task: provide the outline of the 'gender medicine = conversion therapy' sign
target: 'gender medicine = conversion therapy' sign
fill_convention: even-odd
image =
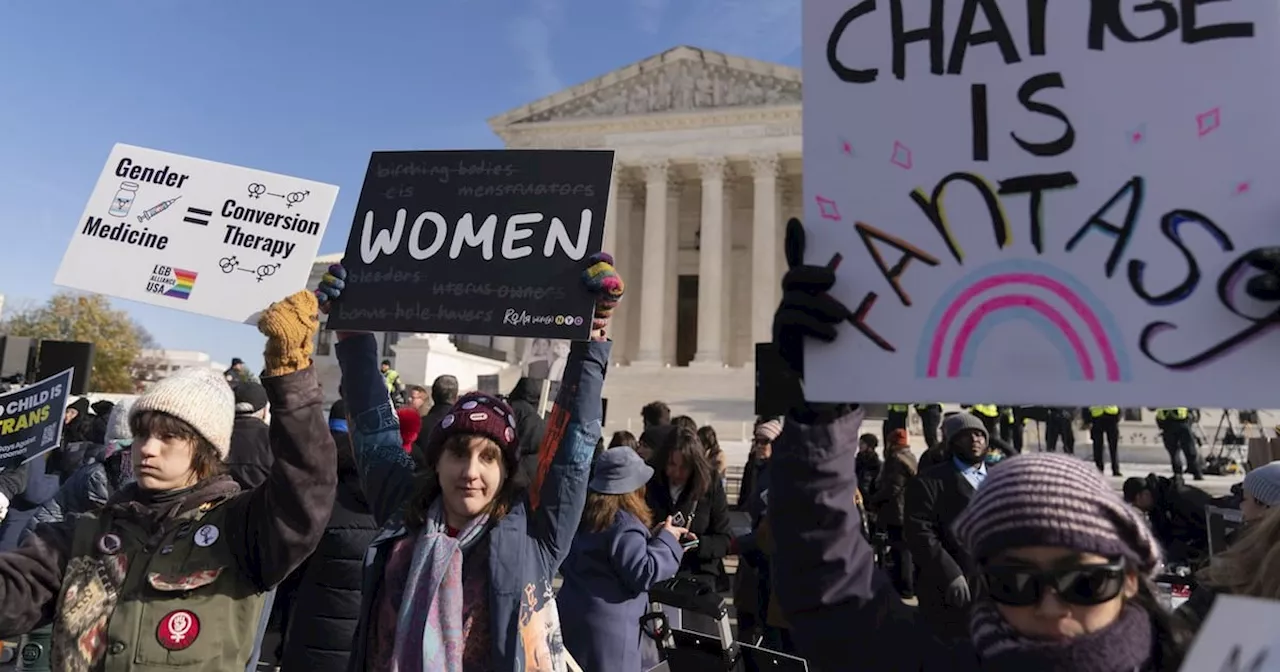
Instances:
[[[1260,304],[1244,293],[1258,248],[1279,243],[1275,233],[1280,216],[1280,155],[1270,150],[1280,142],[1280,98],[1275,87],[1260,86],[1280,64],[1280,4],[1242,1],[1149,3],[1120,10],[1120,3],[1007,0],[804,0],[804,186],[809,262],[837,267],[835,294],[851,311],[835,344],[811,347],[807,360],[807,395],[816,400],[896,402],[936,398],[989,403],[1256,406],[1274,401],[1273,386],[1255,372],[1274,363],[1280,340],[1256,338],[1280,320],[1280,306]]]
[[[55,279],[58,285],[240,322],[254,322],[262,308],[306,285],[338,192],[337,186],[123,144],[115,145],[73,235]]]

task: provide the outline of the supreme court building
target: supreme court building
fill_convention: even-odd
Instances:
[[[616,155],[602,248],[613,253],[628,290],[613,320],[613,363],[638,367],[657,366],[742,367],[753,363],[754,343],[770,340],[771,319],[779,298],[779,282],[785,266],[782,244],[785,220],[801,213],[801,72],[795,68],[681,46],[572,87],[490,119],[488,124],[510,149],[613,149]],[[383,353],[393,358],[414,347],[448,349],[509,364],[521,362],[529,346],[512,338],[463,336],[450,337],[403,334],[383,336]],[[330,255],[316,260],[315,278],[341,255]],[[408,380],[420,380],[415,363],[407,369],[396,363]],[[329,354],[325,343],[317,354]]]
[[[489,125],[510,148],[614,149],[616,154],[603,248],[614,253],[628,290],[614,320],[614,361],[633,365],[743,366],[753,359],[753,343],[767,340],[785,265],[782,243],[785,219],[801,213],[801,74],[798,69],[689,47],[678,47],[492,118]]]

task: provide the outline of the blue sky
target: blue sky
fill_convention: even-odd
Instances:
[[[8,309],[43,301],[56,290],[51,281],[112,144],[122,142],[338,184],[342,191],[320,251],[342,250],[370,151],[501,147],[485,119],[682,43],[797,66],[800,59],[800,0],[68,0],[8,3],[0,31],[0,89],[6,92],[0,110],[0,203],[0,240],[5,240],[0,285]],[[262,341],[255,328],[116,299],[166,348],[205,351],[224,363],[239,355],[255,369],[261,366]]]

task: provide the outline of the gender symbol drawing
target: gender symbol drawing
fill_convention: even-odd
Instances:
[[[273,193],[268,191],[268,187],[260,183],[252,183],[247,186],[248,197],[258,199],[265,195],[280,198],[284,200],[287,207],[291,208],[294,205],[303,202],[310,193],[310,191],[296,191],[285,193]]]
[[[1036,328],[1062,355],[1071,380],[1119,382],[1131,381],[1132,372],[1121,331],[1105,303],[1080,282],[1058,268],[1039,261],[1020,259],[993,263],[978,269],[957,283],[940,298],[923,327],[916,355],[916,378],[967,378],[973,374],[974,362],[984,340],[1001,325],[1013,321],[1027,322]]]
[[[270,277],[281,267],[281,263],[267,264],[261,264],[255,268],[241,267],[241,263],[236,256],[231,256],[220,259],[219,266],[226,275],[236,271],[244,272],[256,275],[258,283],[262,282],[265,278]]]

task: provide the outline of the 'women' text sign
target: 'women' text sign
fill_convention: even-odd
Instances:
[[[571,339],[588,338],[595,300],[581,282],[590,255],[600,251],[613,161],[612,151],[467,151],[376,152],[372,156],[343,259],[349,276],[342,300],[329,316],[329,328]]]
[[[810,262],[838,264],[836,294],[851,309],[847,324],[834,345],[812,347],[806,359],[808,395],[814,400],[902,401],[940,399],[989,403],[1257,406],[1274,401],[1273,385],[1255,372],[1273,366],[1280,340],[1255,338],[1280,320],[1280,306],[1260,304],[1244,296],[1251,250],[1280,243],[1280,192],[1277,188],[1280,104],[1275,87],[1263,85],[1280,64],[1276,38],[1280,9],[1276,3],[1233,0],[1142,3],[1027,0],[805,0],[804,15],[804,193]]]

